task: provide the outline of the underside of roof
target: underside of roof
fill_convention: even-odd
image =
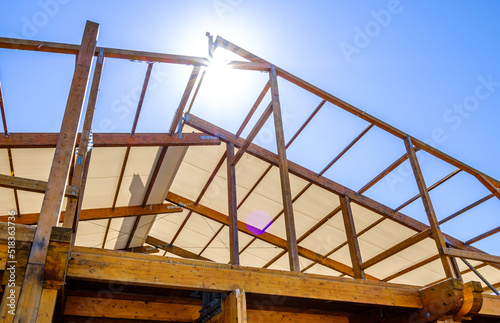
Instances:
[[[93,65],[103,76],[91,79],[87,97],[87,111],[95,108],[100,122],[92,125],[92,143],[86,154],[83,168],[75,246],[126,251],[148,255],[192,259],[232,265],[235,257],[239,259],[237,265],[336,277],[359,278],[424,288],[458,276],[465,282],[480,281],[485,294],[492,294],[500,285],[499,231],[500,182],[418,140],[324,91],[221,38],[210,43],[212,59],[96,47]],[[9,128],[9,115],[17,103],[13,93],[23,93],[2,74],[0,97],[4,134],[0,138],[0,215],[4,222],[14,211],[17,224],[37,226],[44,199],[44,189],[35,185],[49,182],[59,134],[29,122],[17,132]],[[0,47],[6,58],[1,64],[15,64],[11,49],[21,49],[14,55],[31,57],[36,65],[61,63],[62,80],[73,74],[74,56],[81,46],[0,38]],[[142,86],[129,93],[135,108],[128,107],[116,88],[124,84],[128,71],[137,79],[145,76]],[[77,152],[72,159],[59,226],[63,226],[69,199],[75,198],[72,177],[81,161]],[[215,53],[226,52],[227,67],[221,71],[214,67]],[[28,184],[11,182],[10,177],[31,180]],[[92,87],[98,87],[98,99],[92,97]],[[237,238],[231,235],[231,229],[237,228]],[[295,258],[300,267],[290,268]],[[68,84],[53,93],[64,92]]]

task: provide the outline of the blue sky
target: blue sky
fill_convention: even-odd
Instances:
[[[500,154],[500,135],[496,128],[500,117],[500,23],[500,3],[496,1],[392,1],[266,1],[260,0],[150,1],[43,0],[39,1],[4,1],[0,15],[0,36],[79,44],[86,19],[100,24],[99,46],[200,56],[207,56],[207,31],[225,38],[354,105],[496,178],[500,178],[497,160]],[[0,50],[0,73],[10,131],[58,131],[72,74],[74,57],[68,56]],[[142,84],[147,64],[107,60],[94,123],[94,130],[129,132],[135,112],[137,90]],[[365,123],[340,110],[322,109],[320,115],[289,150],[289,158],[319,171],[354,137],[366,127]],[[356,189],[372,177],[376,169],[382,169],[404,153],[404,144],[375,128],[350,154],[357,162],[336,165],[326,176]],[[155,65],[152,81],[138,127],[138,131],[166,131],[190,73],[191,67]],[[236,108],[217,103],[218,109],[194,105],[193,112],[234,132],[242,119],[267,80],[266,74],[256,74],[242,81],[235,99],[249,98],[246,106]],[[286,136],[290,137],[321,100],[281,81],[282,104],[288,117]],[[404,181],[383,182],[384,190],[375,188],[369,193],[394,207],[415,193],[415,184],[399,172]],[[469,203],[487,193],[469,177],[457,177],[457,182],[470,190],[460,190],[453,185],[448,188]],[[438,180],[454,169],[428,157],[423,166],[428,184]],[[500,225],[498,210],[491,207],[481,212],[486,227]],[[443,218],[461,206],[447,207],[445,203],[436,206]],[[407,212],[426,223],[419,206]],[[405,195],[388,200],[387,189],[391,189]],[[262,135],[259,143],[273,151],[273,145]],[[344,169],[357,166],[360,176],[354,177]],[[315,158],[305,158],[306,153],[315,153]],[[462,222],[449,230],[457,231]],[[312,141],[319,131],[320,140]]]

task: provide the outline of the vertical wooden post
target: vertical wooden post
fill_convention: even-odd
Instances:
[[[240,265],[239,256],[239,248],[238,231],[237,206],[236,185],[235,168],[232,162],[234,157],[234,143],[227,143],[227,150],[226,154],[227,158],[227,176],[228,198],[229,231],[230,247],[230,263],[234,265]]]
[[[87,21],[79,53],[77,59],[67,104],[53,161],[38,223],[21,292],[14,322],[32,322],[36,320],[38,310],[42,293],[44,270],[52,227],[57,225],[64,195],[68,175],[82,109],[88,83],[92,61],[95,51],[99,28],[98,24]]]
[[[84,165],[87,166],[89,165],[88,159],[91,154],[87,154],[92,123],[98,95],[104,60],[104,52],[101,48],[97,61],[95,69],[85,117],[79,144],[78,155],[77,153],[75,165],[70,183],[71,187],[76,187],[80,189],[82,187],[83,175],[85,169]],[[82,199],[84,192],[80,190],[80,198],[69,198],[67,203],[63,226],[66,228],[73,228],[73,243],[76,236],[77,224],[79,217],[78,211],[81,207],[78,206],[78,201]]]
[[[293,208],[288,167],[285,144],[279,96],[278,85],[275,67],[273,65],[269,74],[270,78],[272,101],[276,136],[278,156],[281,184],[287,238],[290,268],[291,271],[299,272],[300,268],[298,256],[298,251],[296,235],[293,212]]]
[[[446,242],[440,228],[424,179],[420,166],[409,135],[404,140],[405,145],[417,184],[420,194],[430,225],[433,235],[443,266],[447,278],[456,278],[456,275],[453,270],[453,265],[449,256],[444,255],[443,250],[446,246]]]
[[[354,275],[355,278],[366,279],[364,271],[361,269],[362,261],[354,222],[349,198],[345,196],[341,196],[340,199],[341,206],[343,218],[350,254]]]

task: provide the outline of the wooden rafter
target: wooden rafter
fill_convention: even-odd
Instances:
[[[466,241],[465,244],[468,245],[475,243],[486,238],[499,232],[500,232],[500,226],[499,226],[495,228],[477,236]]]
[[[171,125],[169,129],[169,135],[173,135],[175,133],[179,123],[181,120],[184,109],[188,101],[197,78],[200,71],[200,67],[196,65],[193,69],[182,97],[179,105],[174,115]]]
[[[236,153],[232,162],[232,165],[236,165],[236,164],[240,159],[243,155],[248,147],[252,142],[266,122],[271,114],[273,110],[273,108],[272,103],[269,103],[269,104],[259,119],[256,123],[243,143],[240,147],[237,153]]]
[[[373,127],[373,126],[374,125],[370,124],[355,138],[331,161],[318,175],[320,176],[322,175],[336,162],[351,148]]]
[[[30,179],[0,174],[0,187],[10,188],[20,190],[33,192],[38,193],[46,193],[48,182]],[[64,190],[64,196],[69,197],[77,197],[79,194],[79,188],[74,188],[69,185],[65,185]]]
[[[259,95],[254,104],[247,115],[246,116],[240,127],[236,133],[236,137],[239,137],[245,128],[257,109],[260,105],[265,96],[269,90],[270,86],[270,85],[269,81],[268,81]]]
[[[169,192],[166,199],[174,204],[185,205],[186,209],[191,210],[210,219],[225,225],[229,225],[229,221],[228,216],[200,204],[196,205],[195,206],[194,201],[189,200],[171,192]],[[298,247],[298,254],[305,258],[315,261],[330,268],[346,274],[352,277],[354,274],[352,268],[332,259],[323,257],[323,256],[303,247]],[[287,249],[287,241],[281,238],[266,232],[258,235],[249,230],[244,222],[238,221],[238,230],[254,237],[283,249]],[[366,275],[369,280],[377,280],[374,276]]]
[[[131,135],[134,136],[142,107],[147,89],[151,74],[153,67],[153,63],[148,63],[148,65],[146,73],[138,103],[131,132]]]
[[[408,134],[398,129],[354,106],[317,87],[294,75],[279,67],[275,67],[277,75],[288,81],[325,100],[364,120],[401,139],[405,139]],[[474,176],[482,176],[492,182],[498,188],[500,188],[500,182],[493,178],[458,160],[419,140],[412,137],[411,140],[415,146],[456,167],[461,169]],[[263,59],[230,42],[219,36],[218,35],[215,42],[217,46],[227,49],[244,58],[256,63],[267,64],[271,64]]]
[[[419,262],[402,270],[387,277],[381,280],[387,282],[388,282],[394,279],[410,272],[414,270],[430,263],[441,258],[439,254],[437,254]]]
[[[458,211],[446,217],[439,221],[439,224],[443,224],[465,212],[475,207],[488,200],[494,196],[493,194],[490,194],[482,198],[475,202],[474,202]]]
[[[211,261],[210,259],[203,257],[184,249],[151,236],[148,236],[145,242],[157,248],[171,253],[184,258],[191,259],[196,259],[206,261]]]
[[[286,148],[288,148],[295,140],[305,128],[314,117],[316,115],[326,102],[325,100],[322,100],[320,103],[306,120],[292,137],[288,142],[285,147]]]
[[[431,191],[456,175],[461,171],[460,169],[456,169],[456,170],[447,175],[432,185],[427,188],[428,193],[429,192]],[[420,197],[420,194],[418,194],[408,200],[394,210],[398,211],[402,209],[416,200]]]
[[[425,210],[429,221],[438,252],[441,254],[441,261],[447,278],[453,278],[457,276],[453,269],[453,265],[449,256],[443,254],[443,249],[446,248],[446,241],[439,227],[438,221],[432,204],[418,160],[411,141],[409,136],[403,140],[407,151],[414,175]]]
[[[164,133],[135,133],[133,137],[127,133],[93,133],[94,147],[122,147],[169,146],[193,146],[216,145],[220,145],[220,140],[201,133],[183,133],[181,139],[177,133],[172,136]],[[0,148],[52,148],[56,147],[58,137],[58,133],[11,133],[8,137],[0,136]],[[81,139],[79,134],[77,140]]]

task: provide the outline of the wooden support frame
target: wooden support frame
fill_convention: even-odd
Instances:
[[[291,271],[300,272],[300,267],[297,246],[297,242],[293,212],[293,204],[291,194],[290,181],[288,171],[288,161],[286,155],[286,151],[284,139],[284,134],[282,120],[277,78],[275,67],[273,65],[269,73],[272,99],[272,104],[275,128],[278,154],[278,164],[280,172],[281,187],[282,193],[286,230],[290,269]]]
[[[86,25],[80,50],[78,56],[65,112],[55,153],[40,216],[35,234],[24,281],[19,299],[18,309],[14,322],[35,321],[42,294],[43,272],[47,255],[50,235],[53,226],[57,224],[61,207],[72,155],[75,144],[79,121],[87,88],[92,60],[95,50],[98,35],[99,25],[88,21]]]
[[[469,210],[475,207],[488,200],[494,196],[493,194],[490,194],[482,198],[475,202],[465,207],[449,216],[444,218],[441,220],[439,222],[440,225],[447,222],[448,221]]]
[[[211,261],[210,259],[203,257],[184,249],[156,238],[152,237],[153,236],[148,236],[145,242],[148,244],[152,245],[157,248],[184,258],[190,259],[194,259],[206,261]]]
[[[184,109],[188,101],[197,78],[200,71],[200,67],[196,65],[193,69],[182,97],[181,101],[176,111],[169,130],[169,135],[171,136],[175,133],[179,123],[181,120]]]
[[[288,142],[285,147],[286,148],[288,149],[289,147],[296,139],[305,128],[319,111],[324,105],[326,102],[326,100],[322,100],[320,103],[311,114],[297,131]]]
[[[228,143],[226,148],[227,162],[227,178],[228,200],[229,234],[229,241],[230,263],[234,265],[240,265],[239,254],[238,224],[237,204],[236,187],[236,180],[235,167],[233,163],[235,157],[234,150],[234,143]]]
[[[143,83],[143,85],[139,99],[133,124],[131,132],[131,135],[134,136],[142,107],[147,89],[148,85],[151,75],[154,63],[148,63],[148,65]]]
[[[94,147],[125,147],[168,146],[193,146],[218,145],[222,144],[220,140],[202,133],[184,133],[180,137],[178,133],[171,136],[164,133],[135,133],[133,137],[127,133],[93,133]],[[0,148],[52,148],[56,147],[58,137],[58,133],[12,133],[7,137],[0,137]],[[80,140],[80,135],[78,135],[77,140]]]
[[[419,189],[421,198],[429,221],[438,252],[441,254],[441,260],[445,274],[447,278],[454,278],[458,275],[454,271],[451,259],[447,255],[443,254],[443,249],[446,248],[446,241],[440,229],[439,225],[425,182],[416,154],[414,150],[410,136],[404,139],[404,142],[409,158],[417,185]]]
[[[10,188],[20,190],[33,192],[40,193],[45,193],[48,187],[48,183],[44,181],[40,181],[36,180],[0,174],[0,187]],[[73,187],[69,185],[65,185],[64,190],[64,197],[71,197],[75,198],[78,197],[80,192],[78,187],[73,188]]]
[[[269,81],[268,81],[259,95],[256,101],[245,118],[240,127],[236,133],[236,137],[238,138],[241,134],[254,114],[257,109],[260,105],[265,96],[269,90],[270,86],[270,85]]]
[[[465,245],[469,245],[477,242],[486,238],[499,232],[500,232],[500,226],[497,227],[482,234],[470,239],[465,242]]]
[[[364,271],[362,268],[362,263],[361,254],[358,242],[357,237],[354,221],[349,198],[342,196],[340,198],[341,208],[348,244],[351,260],[355,278],[366,279]]]
[[[94,113],[97,101],[104,62],[104,53],[102,52],[97,59],[90,93],[89,97],[81,135],[80,137],[78,153],[76,155],[76,159],[72,175],[70,179],[70,186],[80,188],[78,189],[84,188],[86,180],[86,176],[83,176],[88,169],[91,155],[88,151],[89,141]],[[82,195],[77,198],[69,198],[66,207],[66,216],[62,226],[64,227],[73,229],[73,242],[76,237],[79,215],[79,209],[81,209]]]
[[[273,111],[273,107],[272,103],[269,103],[269,104],[251,131],[238,151],[235,155],[232,161],[232,165],[234,166],[238,162],[254,139],[270,116]]]

